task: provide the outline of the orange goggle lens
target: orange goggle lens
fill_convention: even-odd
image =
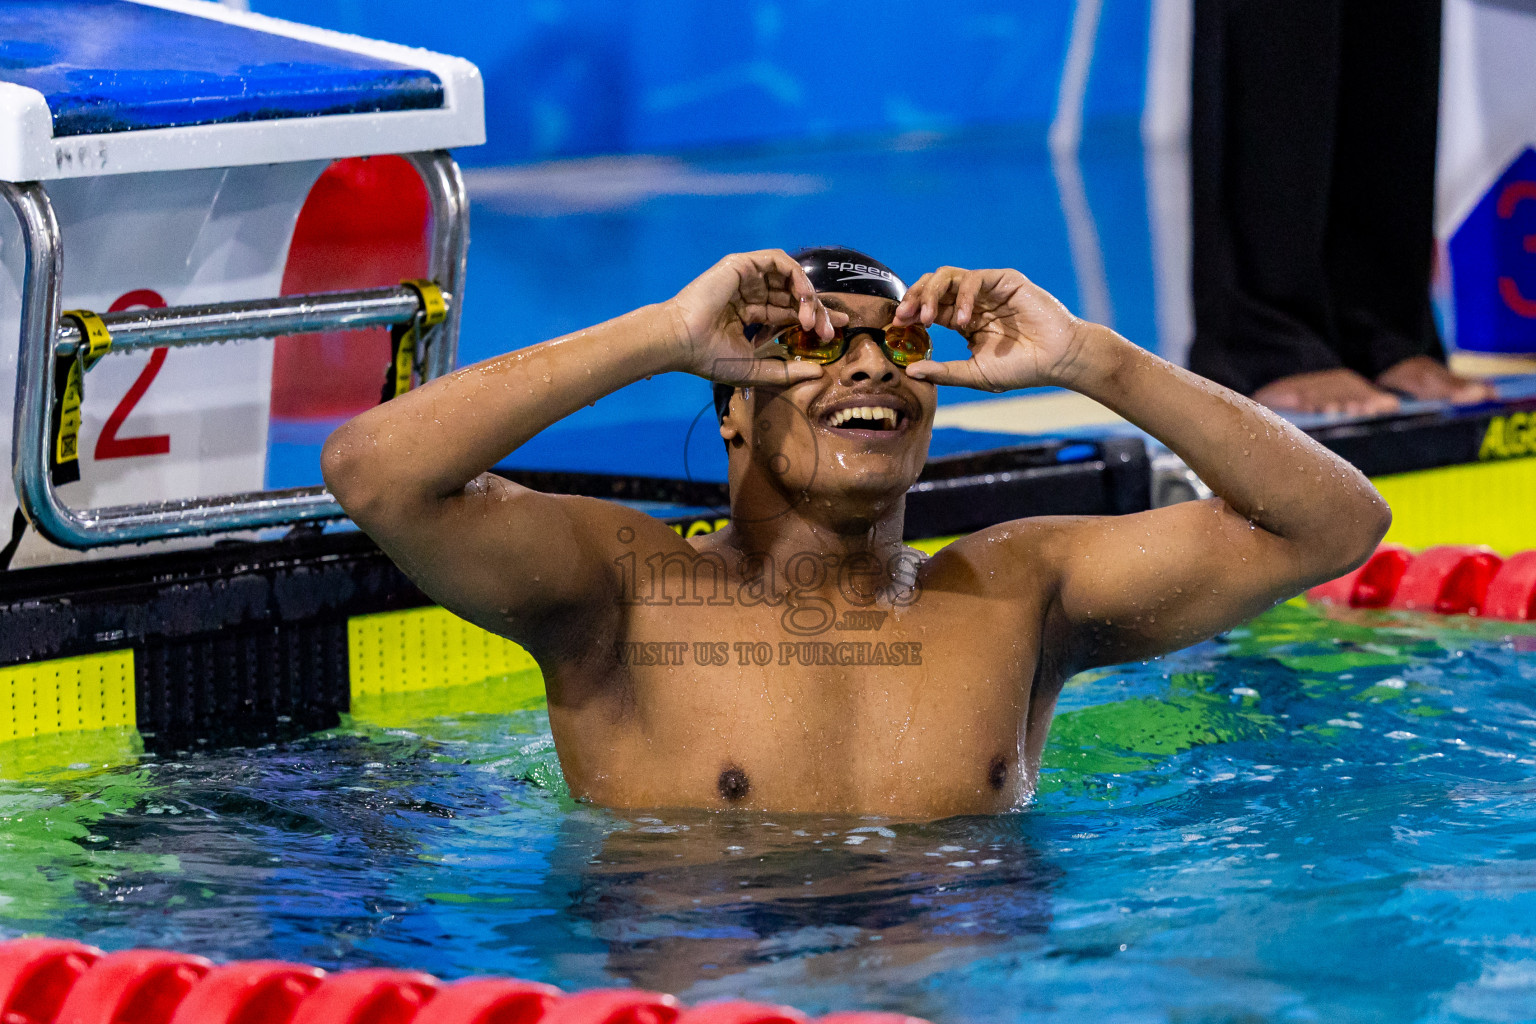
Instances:
[[[790,358],[805,360],[826,364],[837,360],[847,350],[847,339],[842,330],[835,330],[831,339],[824,339],[813,330],[807,331],[795,325],[773,339],[775,343],[783,348]]]
[[[791,358],[828,364],[842,357],[846,352],[850,342],[850,333],[838,327],[830,339],[824,339],[813,330],[809,331],[793,325],[772,339]],[[851,335],[868,334],[873,336],[891,362],[902,368],[929,357],[932,351],[932,343],[927,331],[919,325],[904,326],[892,326],[885,329],[855,329]]]
[[[901,367],[906,366],[929,357],[932,352],[932,342],[926,330],[917,324],[904,327],[888,327],[881,342],[882,347],[892,362]]]

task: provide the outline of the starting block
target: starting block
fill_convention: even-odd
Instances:
[[[0,72],[0,194],[13,214],[0,227],[0,393],[16,393],[15,419],[0,427],[12,450],[14,494],[0,488],[0,531],[13,527],[3,555],[10,568],[81,558],[82,551],[340,517],[340,510],[321,487],[263,491],[277,336],[386,326],[403,338],[390,369],[397,391],[453,368],[468,238],[467,201],[450,149],[484,140],[482,86],[475,66],[456,58],[288,23],[198,0],[12,0],[0,7],[8,60]],[[295,229],[317,184],[338,159],[387,156],[419,177],[427,211],[421,272],[397,274],[388,286],[292,293]]]

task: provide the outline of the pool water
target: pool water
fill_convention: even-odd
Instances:
[[[133,753],[132,737],[98,737],[70,769],[33,769],[0,786],[0,938],[39,931],[115,948],[155,944],[222,957],[279,957],[334,966],[418,967],[449,978],[490,971],[581,987],[621,984],[675,992],[691,1002],[735,995],[817,1011],[856,1007],[897,1009],[941,1022],[1518,1021],[1536,1019],[1536,632],[1474,620],[1316,611],[1293,602],[1217,640],[1164,659],[1080,675],[1065,690],[1035,805],[1013,814],[912,824],[865,818],[667,811],[629,817],[573,803],[563,789],[541,709],[455,715],[452,708],[495,704],[498,683],[417,703],[363,706],[340,729],[286,745],[157,759]],[[12,776],[47,752],[0,750]]]

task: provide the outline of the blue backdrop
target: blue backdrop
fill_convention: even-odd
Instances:
[[[464,56],[478,65],[485,80],[488,143],[454,154],[467,169],[474,236],[460,350],[461,363],[473,362],[582,327],[671,295],[726,252],[838,242],[867,250],[910,280],[940,264],[1017,267],[1083,314],[1091,312],[1147,347],[1158,348],[1152,243],[1140,126],[1147,74],[1151,0],[1102,0],[1081,101],[1084,145],[1066,168],[1054,165],[1044,144],[1062,86],[1079,0],[1037,0],[1013,5],[957,0],[945,5],[784,0],[612,2],[608,0],[448,0],[429,6],[394,0],[251,0],[257,12]],[[511,457],[517,466],[723,478],[724,462],[705,381],[669,373],[629,386],[550,428]],[[268,471],[272,486],[314,483],[317,447],[333,423],[274,422]],[[997,444],[1001,439],[940,430],[935,452]],[[522,169],[510,165],[611,154],[625,159]],[[939,331],[941,357],[963,357],[959,337]],[[944,389],[942,404],[991,398],[980,392]],[[1096,311],[1085,297],[1096,281],[1104,302]]]
[[[1035,0],[1007,5],[983,0],[949,0],[944,5],[840,0],[649,0],[638,4],[611,0],[440,0],[429,5],[401,0],[251,0],[260,13],[463,56],[480,66],[486,85],[488,144],[460,155],[467,166],[608,153],[653,152],[915,132],[947,132],[979,126],[1017,126],[1042,139],[1055,107],[1075,5],[1072,0]],[[1104,0],[1084,110],[1086,120],[1134,123],[1142,112],[1151,0]]]

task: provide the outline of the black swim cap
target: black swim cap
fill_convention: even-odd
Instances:
[[[906,293],[906,285],[887,266],[856,250],[839,246],[814,246],[800,249],[790,255],[804,270],[816,293],[850,293],[886,298],[899,302]],[[731,385],[716,383],[713,387],[713,398],[718,420],[722,421],[735,389]]]
[[[887,298],[899,302],[905,294],[906,286],[888,267],[859,251],[837,246],[816,246],[802,249],[790,255],[806,273],[814,289],[819,293],[851,293]]]

